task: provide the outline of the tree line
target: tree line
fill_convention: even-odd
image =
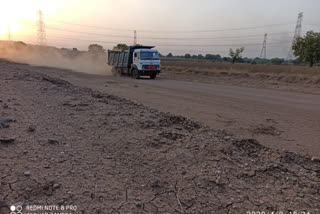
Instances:
[[[232,63],[233,61],[237,63],[259,64],[270,64],[279,65],[284,64],[286,63],[285,59],[279,58],[265,59],[257,57],[255,58],[241,57],[235,58],[235,59],[230,56],[231,57],[222,57],[221,55],[217,54],[209,54],[201,55],[203,54],[194,55],[188,54],[188,53],[184,55],[174,55],[171,53],[167,54],[169,55],[163,56],[162,54],[162,58],[163,57],[174,59],[174,58],[179,59],[186,59],[205,60],[209,60],[215,62],[228,62]],[[296,60],[292,60],[291,63],[297,64],[301,63],[300,61]]]
[[[177,55],[175,56],[171,53],[170,53],[164,57],[171,58],[198,59],[201,60],[210,60],[216,62],[246,63],[257,64],[272,64],[276,65],[287,64],[305,65],[307,64],[311,67],[316,64],[320,62],[320,34],[312,31],[308,31],[304,37],[300,37],[295,40],[292,45],[292,49],[294,52],[294,54],[297,58],[294,60],[290,60],[288,61],[282,58],[275,58],[269,59],[257,58],[259,57],[254,58],[242,57],[240,53],[244,52],[244,48],[242,47],[238,49],[234,50],[230,49],[229,54],[230,57],[223,57],[218,54],[208,54],[204,55],[200,54],[196,55],[192,55],[188,53],[184,55]]]

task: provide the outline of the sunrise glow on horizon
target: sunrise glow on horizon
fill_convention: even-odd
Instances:
[[[50,15],[56,11],[61,5],[63,1],[57,0],[59,1],[37,0],[30,0],[26,1],[15,0],[6,1],[1,3],[0,24],[0,35],[7,35],[9,26],[12,34],[17,33],[19,34],[32,33],[34,30],[25,26],[26,22],[36,21],[37,17],[37,11],[41,9],[46,14]]]
[[[118,43],[132,44],[133,38],[133,29],[137,29],[138,37],[138,42],[148,45],[178,45],[173,47],[166,46],[158,48],[161,52],[166,53],[171,52],[180,54],[187,52],[196,54],[201,53],[218,53],[224,55],[228,54],[228,48],[222,47],[210,47],[210,45],[231,44],[262,44],[263,35],[268,32],[271,43],[286,42],[286,44],[276,46],[273,50],[272,56],[281,56],[287,52],[293,35],[296,20],[299,12],[304,12],[303,33],[309,30],[319,30],[320,26],[310,26],[320,20],[316,1],[312,0],[307,5],[301,0],[290,1],[292,8],[284,11],[281,5],[286,5],[285,1],[274,1],[280,4],[269,13],[272,3],[268,2],[248,0],[244,1],[230,0],[225,1],[213,0],[190,1],[178,0],[171,1],[139,0],[135,1],[125,0],[97,0],[93,1],[83,0],[57,0],[53,1],[47,0],[12,0],[1,3],[2,12],[0,14],[0,40],[8,40],[9,27],[12,40],[30,43],[36,43],[38,14],[39,10],[43,11],[48,45],[70,48],[76,47],[85,50],[90,43],[102,41],[101,45],[108,49]],[[235,31],[197,32],[198,30],[203,31],[219,29],[227,29],[275,24],[288,22],[288,25]],[[245,53],[251,56],[256,55],[258,48],[248,46]],[[205,40],[182,40],[186,38],[217,38],[221,39]],[[151,38],[182,38],[181,40],[157,39]],[[195,44],[200,46],[186,48],[185,44]],[[194,33],[181,34],[177,31],[194,31]],[[251,35],[257,36],[247,38]]]

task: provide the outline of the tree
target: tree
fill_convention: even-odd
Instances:
[[[311,67],[316,63],[320,61],[320,33],[316,33],[312,31],[308,31],[305,37],[298,37],[293,43],[292,48],[294,52],[294,55],[300,60],[302,60],[308,62],[310,67]]]
[[[233,60],[229,57],[224,57],[223,56],[222,61],[227,62],[231,62]]]
[[[174,54],[170,53],[166,56],[170,58],[174,56],[172,55]]]
[[[205,57],[206,60],[213,60],[213,55],[211,54],[206,54]]]
[[[185,54],[185,58],[188,59],[192,58],[191,57],[191,54],[187,54],[189,53]]]
[[[127,48],[129,47],[125,44],[118,44],[112,48],[114,49],[112,50],[117,50],[121,51],[129,49]]]
[[[239,48],[241,49],[236,49],[234,52],[230,47],[229,55],[230,55],[232,59],[232,63],[234,64],[235,63],[237,59],[241,58],[241,54],[244,50],[244,47]]]
[[[245,63],[244,59],[243,58],[239,58],[235,61],[237,61],[237,63]]]
[[[216,56],[215,54],[215,59],[213,60],[218,61],[220,61],[218,62],[222,61],[222,59],[221,55],[217,54]]]
[[[271,64],[280,65],[284,62],[284,59],[277,58],[273,58],[270,60]]]
[[[92,53],[105,53],[105,52],[104,48],[100,45],[96,44],[90,44],[88,48],[88,51]]]
[[[204,59],[204,56],[201,54],[199,54],[198,57],[198,59]]]
[[[253,60],[249,58],[245,57],[246,58],[243,58],[244,63],[246,63],[250,64]]]

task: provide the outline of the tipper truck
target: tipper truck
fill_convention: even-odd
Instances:
[[[131,76],[136,79],[138,79],[142,76],[150,76],[151,79],[155,79],[160,72],[160,56],[157,50],[153,49],[155,46],[149,46],[135,45],[130,47],[129,45],[128,50],[119,51],[113,50],[108,50],[108,65],[112,66],[112,72],[119,74],[127,74]]]

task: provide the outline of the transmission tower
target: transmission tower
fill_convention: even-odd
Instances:
[[[302,27],[303,16],[303,12],[302,12],[298,14],[298,19],[296,25],[295,32],[292,43],[293,45],[293,43],[297,38],[301,37]],[[290,60],[294,59],[292,47],[290,47],[288,55],[287,60]]]
[[[42,46],[46,45],[46,37],[45,24],[43,18],[43,14],[41,10],[39,10],[38,13],[38,21],[37,26],[38,24],[37,36],[37,40],[39,45]]]
[[[10,24],[8,27],[8,41],[11,41],[11,33]]]
[[[267,40],[267,33],[265,33],[264,38],[263,44],[260,56],[260,58],[266,59],[266,54]]]
[[[137,33],[135,29],[134,32],[134,45],[137,45]]]

